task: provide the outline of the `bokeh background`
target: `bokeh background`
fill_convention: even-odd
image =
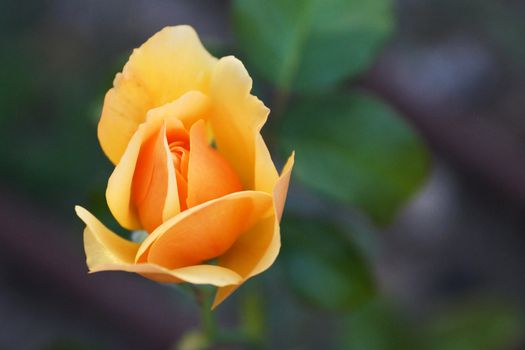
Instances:
[[[75,204],[86,206],[112,228],[118,229],[105,204],[104,193],[111,166],[98,145],[96,129],[104,94],[133,49],[165,25],[192,24],[208,49],[217,56],[233,54],[244,61],[254,80],[254,92],[273,110],[263,132],[276,162],[281,166],[290,150],[296,149],[296,165],[282,228],[283,252],[270,271],[246,284],[215,312],[222,326],[242,329],[251,338],[249,346],[225,344],[220,349],[478,350],[525,349],[525,2],[516,0],[198,0],[28,1],[0,0],[0,349],[172,349],[199,323],[197,306],[179,290],[120,272],[87,275],[81,239],[83,226],[72,211]]]

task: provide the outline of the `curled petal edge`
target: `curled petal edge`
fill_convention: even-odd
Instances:
[[[239,284],[218,288],[212,307],[214,309],[248,279],[267,270],[273,263],[277,257],[281,246],[279,223],[283,212],[294,162],[295,153],[293,152],[284,166],[280,176],[275,183],[273,187],[273,224],[269,222],[256,229],[259,232],[254,232],[259,239],[253,241],[253,244],[261,244],[262,240],[266,242],[266,248],[261,256],[255,258],[251,253],[248,257],[244,252],[249,251],[249,246],[251,242],[242,242],[242,236],[239,245],[246,245],[239,248],[238,253],[232,251],[231,257],[226,255],[224,260],[219,259],[219,265],[229,268],[239,273],[243,279]],[[272,236],[264,239],[264,234]],[[252,262],[248,261],[252,257]],[[236,248],[235,245],[232,250]]]
[[[134,264],[134,257],[140,245],[122,238],[110,230],[84,208],[78,206],[74,208],[77,214],[86,225],[84,232],[84,243],[89,271],[92,273],[102,271],[119,271],[134,272],[156,281],[173,283],[188,282],[194,284],[208,284],[220,287],[239,283],[243,279],[236,272],[223,267],[212,265],[196,265],[170,270],[158,265],[148,263]]]
[[[234,200],[243,197],[251,198],[252,197],[262,199],[267,198],[271,201],[271,197],[268,193],[257,191],[240,191],[223,196],[206,202],[186,210],[174,217],[168,220],[162,224],[149,235],[142,243],[139,248],[135,257],[135,262],[143,261],[146,253],[151,246],[153,244],[173,227],[195,213],[206,208],[217,204],[223,201]],[[271,215],[271,203],[268,209],[268,213],[260,216],[261,220]]]

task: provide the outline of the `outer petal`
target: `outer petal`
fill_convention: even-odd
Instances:
[[[169,268],[199,264],[207,260],[215,258],[228,250],[241,234],[248,231],[255,223],[267,217],[271,209],[272,203],[271,196],[263,192],[249,191],[235,193],[210,201],[189,209],[164,223],[145,239],[137,253],[135,261],[154,263]]]
[[[287,161],[283,168],[282,173],[280,177],[274,186],[273,192],[274,196],[274,204],[277,215],[278,221],[280,221],[282,216],[287,195],[291,174],[293,168],[295,156],[295,152],[293,152]]]
[[[87,224],[84,234],[84,240],[88,266],[91,272],[118,270],[119,271],[135,272],[140,274],[155,281],[176,283],[184,281],[195,284],[211,284],[217,286],[224,286],[239,283],[241,278],[238,274],[226,268],[212,265],[200,265],[192,266],[170,270],[154,264],[134,264],[134,257],[140,245],[129,241],[128,241],[113,233],[102,224],[91,214],[83,208],[76,206],[77,215]]]
[[[165,27],[153,36],[139,48],[134,51],[122,72],[117,75],[113,83],[114,87],[106,94],[101,118],[99,123],[98,134],[102,149],[114,164],[118,163],[129,141],[139,124],[145,120],[147,111],[153,108],[161,106],[176,99],[186,92],[193,90],[208,92],[211,73],[216,62],[215,58],[208,53],[202,45],[195,31],[189,26]]]
[[[210,118],[218,149],[230,163],[239,176],[245,189],[261,190],[270,193],[273,185],[278,177],[277,172],[259,132],[266,120],[269,111],[260,100],[250,94],[252,86],[252,81],[242,63],[232,55],[220,59],[216,65],[212,77],[210,95],[213,101],[213,111]]]
[[[127,148],[119,163],[115,168],[108,181],[108,185],[106,191],[106,198],[110,211],[121,226],[131,230],[143,229],[136,209],[131,200],[131,193],[133,177],[143,138],[143,131],[139,129],[131,139]]]
[[[85,240],[85,248],[87,260],[87,266],[91,269],[101,264],[120,264],[133,263],[135,255],[139,248],[139,244],[125,240],[108,229],[102,224],[90,213],[85,209],[77,205],[75,208],[77,214],[86,225]]]
[[[275,236],[277,236],[275,247],[271,247],[278,252],[280,247],[279,230],[279,226],[274,215],[261,221],[248,232],[239,238],[235,244],[222,256],[218,260],[218,265],[236,271],[242,277],[242,281],[239,285],[253,275],[252,271],[268,250]],[[214,300],[212,308],[216,307],[238,288],[236,286],[230,286],[233,288],[224,287],[218,289]]]
[[[236,242],[224,255],[219,258],[218,265],[222,266],[235,271],[242,276],[243,282],[249,278],[266,270],[272,265],[276,258],[280,249],[280,230],[279,223],[283,210],[294,160],[294,154],[292,154],[284,167],[281,175],[274,185],[274,215],[266,219],[261,221],[248,232],[240,237]],[[238,288],[238,284],[219,288],[214,301],[213,308],[217,306],[232,293]]]
[[[210,200],[218,198],[230,193],[242,191],[242,186],[236,173],[222,156],[208,144],[205,123],[201,120],[193,125],[190,131],[190,148],[188,170],[188,189],[187,202],[188,208],[192,207]]]

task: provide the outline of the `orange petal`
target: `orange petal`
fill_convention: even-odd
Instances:
[[[165,123],[161,128],[143,143],[136,165],[135,173],[133,177],[132,194],[133,201],[136,205],[142,225],[148,232],[151,232],[162,223],[166,200],[168,200],[169,210],[177,213],[180,209],[178,205],[177,185],[170,151],[167,143]],[[168,189],[171,193],[168,197]]]
[[[261,221],[248,232],[240,237],[230,249],[218,259],[218,265],[222,266],[235,271],[243,277],[243,281],[268,269],[274,262],[280,250],[280,231],[279,222],[283,210],[294,160],[294,154],[292,154],[285,165],[281,175],[274,185],[274,206],[275,214],[271,217]],[[237,289],[238,285],[219,288],[213,304],[213,309],[217,306]]]
[[[145,120],[147,111],[175,100],[183,94],[194,89],[208,94],[210,78],[216,59],[208,53],[202,45],[195,31],[189,26],[165,27],[149,39],[139,48],[134,50],[122,72],[117,75],[113,83],[114,87],[106,94],[101,118],[99,123],[98,132],[99,140],[104,151],[114,164],[118,163],[138,125]]]
[[[257,97],[251,95],[252,81],[242,63],[231,55],[220,59],[214,68],[211,84],[210,96],[212,100],[213,111],[209,117],[217,144],[218,151],[227,159],[240,178],[244,189],[251,189],[260,190],[271,193],[274,184],[278,177],[278,173],[274,166],[269,153],[259,133],[267,118],[269,111]]]
[[[231,194],[186,210],[163,224],[152,233],[142,244],[134,261],[147,261],[170,269],[197,264],[215,258],[228,250],[238,237],[257,222],[267,216],[272,204],[271,196],[264,192],[244,191]]]
[[[140,274],[155,281],[177,283],[183,281],[196,284],[209,284],[217,286],[224,286],[239,283],[241,277],[236,273],[226,268],[212,265],[200,265],[192,266],[171,270],[152,264],[134,264],[134,258],[139,244],[125,240],[108,229],[91,214],[83,208],[77,206],[75,209],[78,215],[86,224],[86,228],[84,232],[85,249],[87,258],[87,262],[90,272],[109,271],[120,271],[135,272]]]
[[[189,208],[213,199],[218,198],[227,194],[240,191],[242,189],[240,181],[237,175],[225,159],[215,150],[208,143],[205,125],[203,121],[199,121],[193,125],[190,131],[190,149],[188,167],[188,189],[187,204]]]
[[[124,154],[111,175],[106,192],[106,198],[110,209],[113,215],[122,226],[128,229],[144,229],[136,204],[144,201],[147,197],[154,169],[165,175],[166,182],[164,184],[165,188],[161,191],[164,195],[165,201],[157,205],[156,209],[160,211],[161,220],[165,220],[177,214],[180,210],[175,169],[172,164],[170,151],[162,132],[163,124],[163,119],[152,119],[140,125],[130,142]],[[169,121],[170,132],[176,131],[186,133],[181,122],[175,119]]]

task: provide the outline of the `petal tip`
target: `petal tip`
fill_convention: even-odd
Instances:
[[[82,207],[83,206],[76,205],[74,208],[75,211],[77,215],[82,221],[86,222],[86,218],[90,215],[89,211]]]
[[[185,31],[189,33],[196,34],[197,34],[195,30],[191,25],[187,24],[179,24],[181,25],[165,26],[158,32],[171,31],[177,32],[175,31],[180,31],[184,32]]]

